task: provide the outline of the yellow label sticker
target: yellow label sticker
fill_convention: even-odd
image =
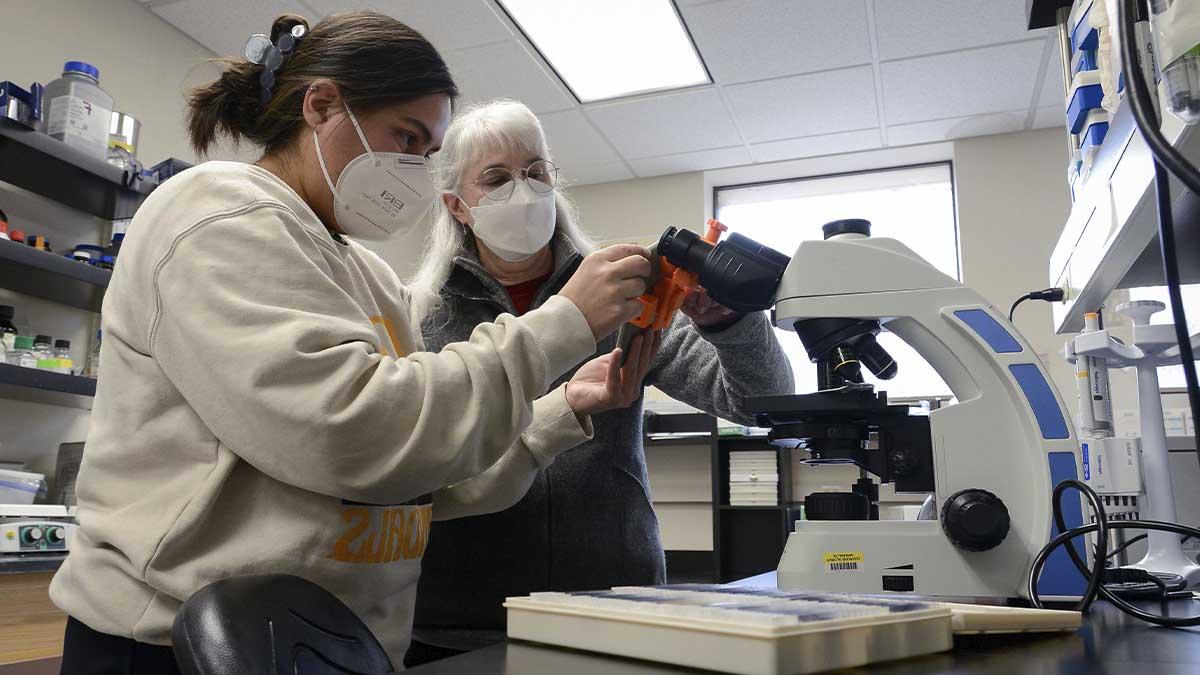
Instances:
[[[864,562],[864,556],[862,552],[856,551],[844,552],[824,552],[823,557],[824,565],[827,571],[833,572],[859,571],[860,564]]]

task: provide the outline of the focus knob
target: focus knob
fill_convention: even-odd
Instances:
[[[999,545],[1007,536],[1010,526],[1010,520],[1008,511],[1002,500],[992,493],[982,489],[965,489],[950,496],[942,508],[941,519],[943,530],[951,541],[960,549],[977,552],[989,550]]]
[[[63,542],[65,538],[65,529],[61,527],[54,527],[46,531],[47,541],[52,544],[58,544]]]

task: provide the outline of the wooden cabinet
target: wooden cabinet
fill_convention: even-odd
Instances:
[[[4,608],[0,615],[0,665],[60,656],[62,652],[64,631],[67,615],[51,603],[48,592],[53,572],[0,574],[0,603]]]

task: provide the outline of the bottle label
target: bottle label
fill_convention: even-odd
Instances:
[[[106,158],[108,135],[111,119],[111,111],[78,97],[70,95],[62,95],[51,100],[47,119],[47,134],[52,136],[61,134],[64,142],[87,152],[101,159]]]

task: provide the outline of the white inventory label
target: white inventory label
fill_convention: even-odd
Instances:
[[[106,156],[108,136],[112,112],[76,96],[64,95],[55,98],[50,101],[47,123],[47,135],[63,134],[64,142],[102,159]]]

